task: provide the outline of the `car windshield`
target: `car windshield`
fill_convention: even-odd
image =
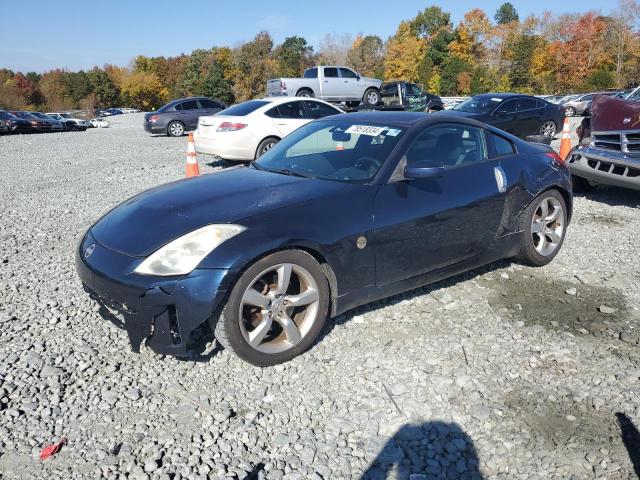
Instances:
[[[44,119],[50,119],[49,117],[42,113],[38,112],[34,112],[31,114],[39,118]]]
[[[478,96],[476,97],[472,97],[453,107],[453,110],[462,111],[472,113],[488,113],[494,110],[503,100],[502,98],[487,96]]]
[[[218,113],[217,115],[228,116],[245,116],[253,112],[259,108],[266,105],[271,102],[260,100],[251,100],[249,101],[234,105]]]
[[[15,119],[16,117],[8,112],[4,111],[0,111],[0,119]]]
[[[359,122],[332,120],[324,120],[310,123],[300,128],[282,140],[252,165],[256,168],[290,175],[337,181],[357,183],[366,183],[376,175],[405,132],[405,128],[364,121]]]

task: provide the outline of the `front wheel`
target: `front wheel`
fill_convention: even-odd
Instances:
[[[559,252],[564,240],[568,218],[566,204],[562,195],[556,190],[547,190],[533,200],[523,213],[520,223],[520,228],[522,232],[520,251],[517,257],[522,263],[533,266],[543,266],[551,262]]]
[[[556,133],[557,129],[557,127],[554,121],[545,121],[541,126],[539,130],[539,134],[545,137],[549,138],[553,138]]]
[[[298,250],[285,250],[268,255],[250,266],[237,281],[225,305],[221,311],[214,329],[216,337],[221,344],[245,361],[257,366],[270,366],[288,361],[304,352],[313,344],[324,324],[327,316],[330,296],[327,279],[318,262],[308,253]]]
[[[374,88],[369,88],[365,93],[363,99],[363,103],[367,106],[372,107],[370,106],[375,106],[379,103],[380,97],[378,90]]]
[[[168,125],[167,130],[167,134],[172,137],[179,137],[183,135],[185,131],[185,129],[184,124],[178,121],[173,121]]]

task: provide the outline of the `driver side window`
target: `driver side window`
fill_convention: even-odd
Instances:
[[[437,166],[443,166],[447,169],[459,167],[471,163],[487,160],[487,149],[483,130],[479,128],[462,124],[439,124],[426,128],[414,141],[405,154],[408,165],[425,162]]]
[[[504,114],[508,114],[513,113],[516,111],[517,107],[517,102],[513,100],[505,102],[496,109],[496,113]]]

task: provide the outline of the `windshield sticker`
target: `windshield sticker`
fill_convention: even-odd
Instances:
[[[345,133],[366,135],[375,137],[380,135],[387,127],[381,127],[362,125],[351,125],[345,132]]]
[[[491,101],[501,102],[503,100],[500,98],[493,97],[492,96]]]
[[[401,130],[397,129],[388,129],[386,133],[387,136],[396,137],[400,132],[401,134]]]

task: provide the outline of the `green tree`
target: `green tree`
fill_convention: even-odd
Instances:
[[[201,90],[201,94],[218,99],[228,104],[230,104],[234,102],[233,86],[230,80],[225,78],[225,71],[223,65],[214,59],[209,66],[203,79],[202,78]]]
[[[191,54],[177,82],[177,92],[183,96],[198,95],[202,93],[201,76],[203,65],[207,58],[212,52],[211,50],[197,49],[191,52]]]
[[[532,76],[531,74],[532,60],[538,41],[538,37],[534,35],[521,34],[517,36],[512,48],[512,62],[509,71],[510,84],[515,90],[522,91],[527,91],[532,86]]]
[[[77,72],[65,72],[64,79],[64,84],[67,92],[67,96],[71,99],[75,107],[80,101],[82,99],[92,93],[92,87],[88,75],[83,71],[81,70]]]
[[[519,20],[519,16],[514,6],[510,2],[506,2],[501,5],[496,12],[494,18],[497,24],[502,25],[517,21]]]
[[[413,34],[419,37],[426,38],[431,37],[443,28],[451,28],[450,14],[443,11],[439,6],[431,6],[419,13],[411,22],[411,30]]]
[[[378,78],[382,78],[384,74],[384,43],[380,37],[373,35],[362,36],[358,35],[354,41],[348,53],[347,58],[348,64],[358,71],[362,75]]]
[[[455,95],[459,93],[458,88],[461,73],[469,72],[471,69],[468,63],[456,56],[450,56],[447,60],[442,70],[441,87],[441,93],[444,95]],[[468,81],[466,76],[464,82],[466,87]]]
[[[601,68],[593,72],[588,78],[585,83],[586,90],[604,90],[613,87],[615,84],[615,72],[612,71],[602,66]]]
[[[301,75],[303,70],[308,67],[313,63],[313,48],[304,38],[295,36],[285,38],[283,43],[276,48],[274,52],[274,57],[278,64],[278,72],[281,77],[296,77]]]
[[[95,95],[96,105],[102,107],[110,107],[118,104],[119,97],[119,93],[116,86],[106,73],[105,71],[97,67],[95,67],[87,73],[90,82]]]

